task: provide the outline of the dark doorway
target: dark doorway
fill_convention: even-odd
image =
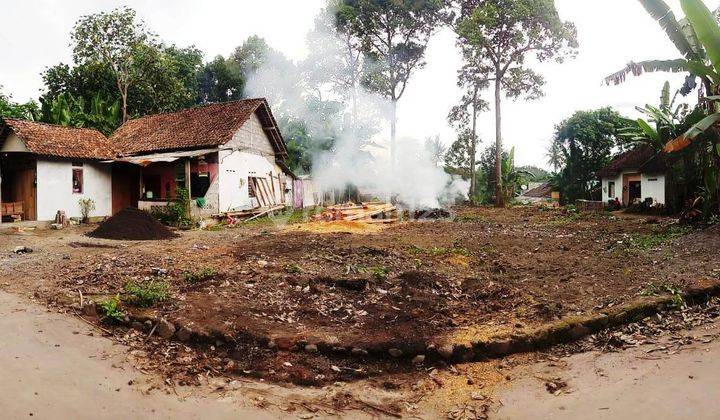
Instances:
[[[37,220],[36,193],[36,168],[37,166],[35,158],[29,155],[21,154],[9,154],[2,157],[0,161],[0,172],[2,183],[0,190],[0,200],[3,204],[2,211],[2,217],[5,219],[9,218],[14,219],[19,217],[23,220],[33,221]]]
[[[639,181],[630,181],[628,186],[629,190],[629,203],[631,204],[641,200],[642,196],[641,191],[641,182]]]

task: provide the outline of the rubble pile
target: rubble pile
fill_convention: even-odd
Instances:
[[[358,221],[368,223],[393,223],[397,221],[397,218],[389,218],[385,216],[397,211],[397,209],[394,205],[382,202],[368,202],[357,204],[351,202],[333,206],[327,208],[320,214],[315,217],[316,220],[329,222],[332,221]]]
[[[175,238],[176,234],[148,213],[134,208],[126,208],[102,223],[92,232],[88,233],[88,236],[96,238],[116,240],[159,240]]]

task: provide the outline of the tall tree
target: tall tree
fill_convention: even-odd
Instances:
[[[150,33],[143,22],[136,19],[136,13],[133,9],[126,7],[107,12],[102,12],[81,17],[75,26],[72,33],[74,61],[79,64],[88,63],[99,63],[109,68],[113,75],[115,83],[121,99],[122,122],[128,121],[128,89],[139,77],[138,68],[135,64],[136,52],[140,47],[155,44],[154,35]]]
[[[440,138],[440,135],[437,135],[426,138],[424,145],[425,150],[432,162],[436,166],[440,166],[443,162],[447,151],[447,147],[443,143]]]
[[[452,18],[447,2],[442,0],[341,0],[338,6],[338,21],[358,42],[370,62],[368,69],[371,75],[365,81],[366,86],[382,95],[390,101],[391,105],[389,118],[391,127],[390,143],[391,155],[391,164],[394,169],[396,158],[397,111],[397,104],[405,92],[408,82],[414,71],[425,66],[424,58],[427,45],[433,33]]]
[[[560,19],[553,0],[467,0],[461,2],[460,21],[456,24],[460,43],[476,50],[478,74],[486,74],[488,82],[492,81],[495,86],[494,96],[496,136],[496,148],[495,170],[498,181],[496,187],[496,205],[504,206],[502,187],[502,124],[501,101],[504,92],[505,96],[511,98],[525,97],[532,100],[543,96],[542,88],[545,82],[544,78],[530,68],[526,62],[528,58],[533,57],[540,62],[552,59],[558,62],[563,62],[565,58],[574,56],[578,47],[575,25]]]
[[[471,153],[472,132],[466,128],[463,130],[459,131],[456,139],[446,151],[444,158],[447,172],[456,175],[460,175],[463,179],[468,180],[474,175],[471,172],[471,167],[477,163],[477,156]],[[476,194],[474,190],[470,192],[471,198]]]
[[[458,79],[458,86],[465,90],[459,105],[454,106],[447,117],[450,123],[456,125],[459,131],[464,132],[466,136],[469,135],[468,144],[468,152],[470,156],[476,156],[479,139],[477,133],[477,119],[479,113],[488,109],[488,103],[480,97],[482,89],[487,87],[487,81],[481,76],[479,77],[472,69],[470,64],[466,63],[459,72]],[[476,159],[469,159],[470,186],[469,195],[471,201],[474,199],[477,188],[477,182]]]
[[[241,99],[244,95],[245,81],[245,77],[242,72],[239,65],[233,60],[227,59],[220,55],[218,55],[211,61],[205,64],[198,74],[199,91],[197,100],[200,104],[222,102]]]

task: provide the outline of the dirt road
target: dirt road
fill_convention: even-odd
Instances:
[[[49,312],[44,308],[7,293],[0,292],[0,365],[3,369],[0,384],[0,397],[1,417],[6,419],[33,418],[49,419],[68,418],[150,418],[154,419],[175,418],[254,418],[278,418],[272,412],[256,410],[230,402],[192,397],[182,399],[176,395],[157,390],[147,391],[152,386],[148,377],[136,371],[125,362],[127,349],[99,336],[97,331],[77,318]]]
[[[715,340],[705,344],[696,344],[686,350],[676,354],[668,354],[664,351],[652,351],[657,345],[645,346],[617,353],[600,354],[595,352],[579,354],[557,362],[541,364],[532,368],[508,390],[496,396],[504,405],[492,418],[503,419],[634,419],[720,419],[720,408],[717,403],[720,398],[720,342]],[[559,378],[568,383],[567,391],[555,397],[545,389],[545,380]],[[687,333],[696,337],[720,334],[720,322],[708,329],[703,328]]]

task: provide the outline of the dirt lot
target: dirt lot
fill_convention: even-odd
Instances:
[[[720,240],[718,228],[693,233],[665,219],[572,213],[528,207],[508,209],[460,208],[451,219],[401,223],[368,234],[313,233],[280,223],[260,222],[242,228],[183,232],[179,238],[157,242],[107,241],[84,237],[85,229],[0,233],[0,288],[28,294],[68,309],[78,306],[80,299],[101,301],[117,295],[127,298],[126,284],[168,283],[170,297],[147,308],[136,307],[128,297],[120,308],[139,320],[165,317],[185,332],[187,344],[150,345],[148,368],[160,369],[181,383],[193,383],[198,374],[210,370],[312,385],[390,373],[410,374],[423,365],[437,364],[443,344],[464,339],[525,331],[570,316],[599,312],[648,294],[669,293],[720,280],[720,262],[716,258]],[[13,248],[23,245],[33,248],[32,254],[14,254]],[[152,327],[135,323],[146,337]]]

